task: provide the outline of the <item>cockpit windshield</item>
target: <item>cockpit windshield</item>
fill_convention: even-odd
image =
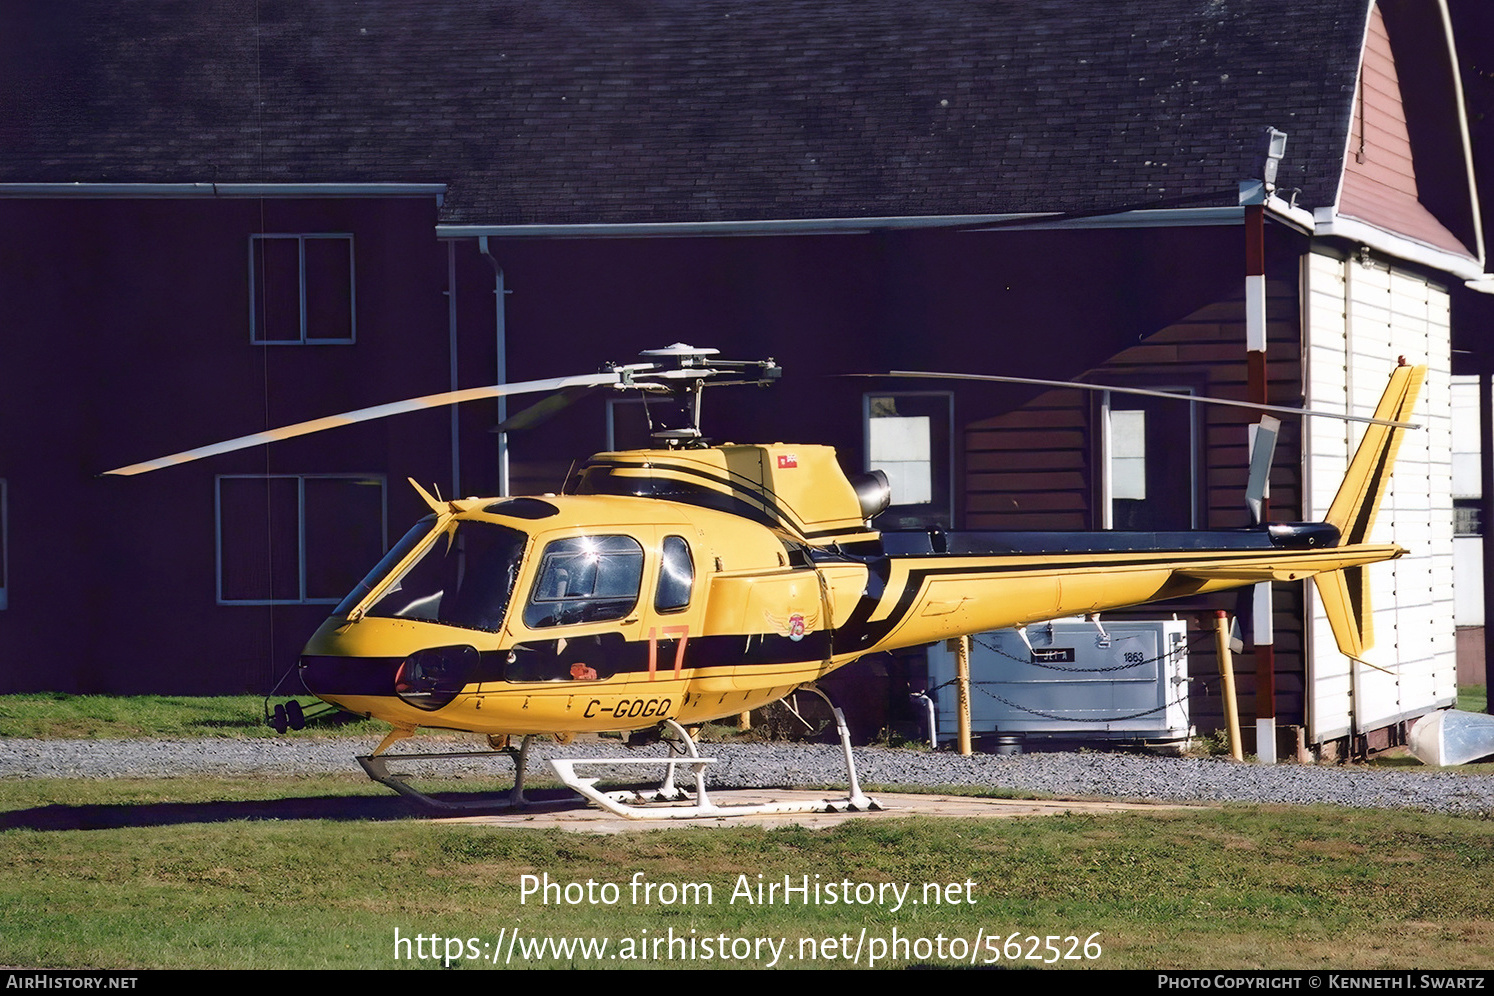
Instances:
[[[527,536],[519,531],[492,523],[477,521],[450,522],[426,547],[424,551],[365,612],[367,616],[421,620],[488,632],[500,630],[520,569]],[[428,517],[412,528],[337,608],[336,614],[346,614],[371,592],[400,561],[431,537],[434,517]]]

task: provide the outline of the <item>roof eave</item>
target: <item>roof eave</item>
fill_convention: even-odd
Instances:
[[[919,229],[1016,230],[1180,227],[1232,225],[1242,222],[1243,209],[1234,205],[1208,207],[1126,211],[1108,215],[1078,216],[1057,212],[960,215],[902,216],[649,223],[487,224],[438,224],[437,238],[608,238],[863,234],[874,231]]]
[[[1341,215],[1331,208],[1321,208],[1315,214],[1315,234],[1320,237],[1335,237],[1358,243],[1398,259],[1437,270],[1466,281],[1477,281],[1484,276],[1482,261],[1467,255],[1453,252],[1395,233],[1358,219]]]
[[[435,198],[439,207],[444,201],[448,186],[442,183],[363,182],[359,183],[239,183],[193,182],[178,183],[78,182],[44,183],[0,183],[0,197],[17,198],[63,198],[136,199],[281,197],[294,198],[415,196]]]

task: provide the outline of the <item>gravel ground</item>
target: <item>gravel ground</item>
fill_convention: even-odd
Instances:
[[[1311,803],[1380,808],[1406,807],[1441,812],[1494,816],[1494,776],[1414,769],[1393,770],[1352,766],[1253,765],[1218,759],[1194,759],[1093,752],[1033,753],[1015,756],[980,755],[969,757],[911,749],[859,748],[855,754],[863,784],[983,786],[1058,795],[1165,801]],[[255,739],[140,740],[44,740],[0,739],[0,778],[33,777],[89,778],[357,772],[356,755],[373,750],[377,740]],[[702,754],[720,759],[710,770],[709,784],[719,787],[838,786],[846,780],[839,747],[764,743],[745,745],[702,745]],[[659,747],[631,752],[613,740],[560,745],[537,741],[530,755],[531,772],[548,774],[542,757],[635,756],[660,751]],[[443,772],[493,770],[498,780],[510,777],[506,763],[478,770],[470,760],[461,768],[448,761],[438,766],[397,765],[396,770]],[[462,744],[425,744],[424,750],[461,750]],[[640,778],[638,768],[625,769],[632,780]]]

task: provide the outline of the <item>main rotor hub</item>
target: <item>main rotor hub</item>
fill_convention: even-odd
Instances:
[[[733,361],[716,359],[720,350],[678,342],[665,348],[641,351],[640,356],[652,362],[624,366],[612,365],[607,368],[623,374],[618,386],[636,388],[642,391],[651,437],[670,448],[690,446],[701,440],[700,404],[703,387],[745,384],[768,386],[781,377],[782,369],[772,358],[760,361]],[[649,401],[652,394],[657,400]]]

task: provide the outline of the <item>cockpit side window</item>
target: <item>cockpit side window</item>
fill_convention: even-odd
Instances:
[[[546,546],[540,562],[537,578],[524,613],[524,622],[530,629],[619,619],[627,615],[636,606],[640,592],[643,566],[643,551],[639,543],[628,535],[575,537],[553,541]]]
[[[688,542],[681,536],[666,536],[663,542],[661,567],[655,597],[655,609],[660,612],[677,612],[689,606],[694,575],[693,562]]]

